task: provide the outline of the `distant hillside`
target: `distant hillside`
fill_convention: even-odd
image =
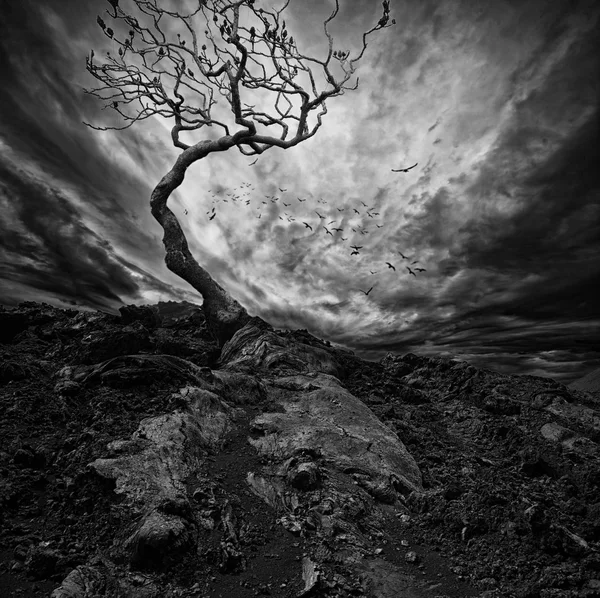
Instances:
[[[591,392],[600,392],[600,368],[592,371],[583,377],[569,384],[568,387],[573,389]]]

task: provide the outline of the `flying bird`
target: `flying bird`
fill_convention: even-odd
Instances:
[[[376,224],[377,228],[381,228],[384,226],[382,225]]]
[[[340,212],[345,210],[345,208],[336,208],[339,212],[340,210]]]
[[[404,259],[410,259],[406,257],[402,252],[398,252],[400,256]]]
[[[413,265],[419,262],[419,260],[416,260],[412,262],[411,265]]]
[[[347,240],[347,238],[345,238],[341,237],[342,242],[343,241]]]
[[[343,232],[344,229],[342,228],[333,228],[331,229],[337,232]]]
[[[326,234],[328,234],[332,236],[334,235],[331,232],[331,231],[328,230],[327,227],[322,227],[326,230]]]
[[[361,204],[366,207],[368,207],[367,204],[365,204],[361,199]]]
[[[254,165],[258,160],[258,158],[256,158],[253,162],[248,165]]]
[[[387,264],[389,268],[394,269],[392,270],[396,271],[396,269],[391,263],[387,262],[385,263]]]
[[[372,291],[374,287],[373,286],[367,291],[365,291],[361,289],[357,289],[363,293],[367,296],[368,296],[371,291]]]
[[[354,251],[349,255],[359,255],[359,252],[358,251]]]
[[[353,249],[357,251],[361,249],[362,248],[364,247],[362,246],[349,246]]]
[[[371,271],[369,272],[373,275],[377,273],[377,271]]]
[[[336,222],[336,220],[331,220],[333,221],[328,222],[328,226],[329,225]]]
[[[417,165],[419,163],[416,163],[412,166],[407,168],[394,170],[393,168],[392,171],[393,172],[402,172],[406,173]]]
[[[309,230],[313,231],[313,229],[308,223],[304,222],[302,223],[304,224],[306,228],[311,229]]]
[[[188,213],[188,210],[186,209],[185,208],[184,212],[187,216]]]
[[[416,271],[420,272],[424,272],[427,270],[423,268],[415,268]]]
[[[280,192],[286,192],[287,190],[288,189],[283,189],[279,188]]]
[[[416,274],[409,268],[411,267],[407,267],[407,269],[409,273],[410,274],[411,274],[416,277]]]
[[[360,212],[355,208],[354,207],[354,212],[360,215]]]
[[[320,219],[325,219],[325,216],[323,216],[317,211],[314,212],[319,216]]]
[[[302,199],[301,198],[297,198],[299,202],[305,202],[306,200],[306,198]]]
[[[213,216],[210,216],[209,221],[213,220],[215,217],[216,216],[216,212],[211,215]]]

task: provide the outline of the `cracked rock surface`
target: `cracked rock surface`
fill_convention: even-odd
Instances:
[[[323,596],[532,598],[594,596],[600,591],[599,397],[543,378],[507,376],[474,368],[467,363],[407,355],[367,363],[303,331],[279,332],[256,317],[219,351],[208,335],[201,310],[187,304],[125,307],[119,316],[58,309],[29,302],[13,310],[0,310],[2,337],[0,460],[0,594],[59,598],[209,596],[233,598]]]

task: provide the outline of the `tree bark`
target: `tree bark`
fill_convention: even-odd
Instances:
[[[216,151],[224,151],[236,144],[236,136],[226,136],[216,141],[203,141],[185,150],[180,154],[173,167],[161,180],[151,194],[151,212],[164,230],[163,244],[166,250],[165,262],[168,268],[187,282],[201,294],[204,300],[203,306],[209,330],[221,346],[249,321],[251,317],[243,306],[215,281],[212,277],[197,261],[190,252],[185,235],[175,215],[166,204],[174,190],[182,184],[187,168],[193,163]]]

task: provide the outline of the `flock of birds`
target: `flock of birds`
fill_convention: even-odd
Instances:
[[[316,222],[311,223],[304,220],[300,220],[306,229],[314,233],[321,229],[325,229],[325,235],[329,235],[333,238],[337,235],[344,242],[349,240],[349,231],[355,234],[365,235],[369,234],[368,228],[361,224],[356,224],[341,226],[340,219],[344,220],[346,209],[352,218],[356,215],[371,218],[378,229],[384,228],[384,224],[380,224],[375,221],[375,217],[381,215],[361,200],[362,206],[335,207],[338,218],[331,218],[332,214],[322,214],[328,211],[326,199],[318,198],[313,213],[319,218]],[[257,189],[250,183],[244,182],[238,187],[232,189],[208,190],[212,195],[212,208],[206,212],[209,221],[214,220],[218,213],[216,204],[220,202],[249,206],[256,204],[256,208],[260,212],[254,217],[261,220],[262,214],[260,210],[273,204],[281,205],[285,208],[291,207],[293,202],[290,198],[287,203],[283,196],[289,190],[278,187],[281,196],[273,195],[264,195],[264,199],[258,199],[251,193]],[[398,250],[402,260],[411,261],[405,267],[408,274],[416,277],[417,273],[426,272],[426,268],[418,267],[410,268],[420,261],[413,260]],[[287,209],[277,215],[281,221],[294,222],[298,220]],[[363,245],[354,244],[349,246],[351,250],[350,256],[360,255]],[[396,266],[388,261],[384,263],[388,270],[397,271]],[[313,198],[303,197],[296,197],[296,203],[301,204]],[[375,284],[366,291],[362,289],[355,289],[367,296],[373,291]],[[418,164],[410,167],[396,170],[392,169],[392,172],[408,172]],[[369,270],[371,275],[376,275],[379,271]],[[189,214],[186,208],[185,215]],[[347,234],[345,238],[341,233]]]

